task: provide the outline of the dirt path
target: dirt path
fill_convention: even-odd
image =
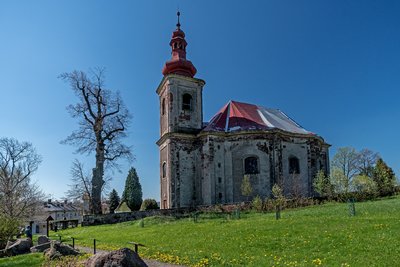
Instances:
[[[178,265],[160,262],[154,260],[148,259],[143,258],[143,260],[148,266],[149,267],[186,267],[183,265]],[[93,254],[93,249],[88,247],[76,246],[75,247],[76,249],[80,249],[79,250],[89,254]],[[97,248],[96,253],[105,253],[110,251],[101,250],[98,250]]]

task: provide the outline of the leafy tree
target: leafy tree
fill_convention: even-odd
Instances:
[[[263,209],[263,202],[260,196],[257,195],[252,201],[252,208],[259,212],[261,212]]]
[[[282,207],[284,204],[286,200],[282,189],[278,184],[274,184],[272,188],[272,194],[274,198],[274,202],[276,210],[276,218],[277,220],[281,218],[280,214]]]
[[[325,197],[332,198],[334,189],[329,178],[329,177],[326,176],[323,170],[320,170],[316,175],[313,182],[314,189],[320,196]]]
[[[331,170],[331,174],[330,179],[334,189],[334,192],[340,194],[349,192],[350,188],[350,184],[347,178],[340,169],[336,168],[334,168]]]
[[[110,213],[114,213],[115,210],[118,206],[120,202],[120,197],[118,195],[117,191],[114,189],[113,189],[110,194],[109,197],[109,207]]]
[[[145,199],[142,203],[141,208],[140,206],[140,210],[144,211],[147,210],[159,209],[158,205],[155,199]]]
[[[92,172],[91,187],[91,209],[94,214],[102,214],[101,201],[101,194],[104,184],[104,165],[106,163],[113,167],[117,167],[116,160],[122,157],[131,158],[131,148],[123,144],[121,140],[126,136],[126,129],[129,123],[131,117],[119,94],[105,88],[104,83],[104,69],[97,69],[91,72],[91,78],[84,71],[74,71],[70,73],[61,74],[60,78],[69,83],[71,88],[79,100],[75,105],[69,105],[68,109],[72,117],[79,119],[79,129],[75,131],[64,140],[63,143],[73,145],[78,147],[76,152],[83,154],[88,154],[95,153],[96,164]]]
[[[41,162],[41,157],[37,153],[32,144],[27,142],[21,142],[12,138],[0,138],[0,248],[4,246],[7,241],[17,233],[20,223],[36,213],[43,203],[44,195],[37,185],[31,181],[31,177],[37,170]]]
[[[351,181],[355,175],[357,175],[359,170],[358,167],[358,161],[359,159],[358,154],[354,148],[350,147],[344,147],[338,149],[332,161],[332,172],[331,176],[335,183],[336,187],[341,193],[345,193],[349,192],[350,186]]]
[[[378,191],[380,196],[384,196],[393,194],[395,190],[396,182],[396,178],[393,170],[380,158],[379,158],[374,169],[374,173],[373,178],[377,186]]]
[[[366,175],[358,175],[353,178],[352,185],[353,191],[355,191],[361,193],[366,193],[371,195],[375,195],[373,196],[376,197],[377,190],[377,186],[374,180],[368,176]]]
[[[142,190],[136,170],[132,167],[129,171],[125,184],[125,188],[122,197],[122,201],[125,201],[127,205],[132,211],[139,210],[141,206],[142,202]]]
[[[242,195],[247,197],[248,198],[250,197],[253,191],[252,186],[250,180],[250,176],[248,175],[244,175],[243,180],[241,186],[241,191]]]
[[[0,213],[0,249],[2,249],[6,246],[7,242],[8,241],[18,234],[19,230],[19,225],[21,225],[21,220],[16,218],[12,218],[9,216],[5,214]]]

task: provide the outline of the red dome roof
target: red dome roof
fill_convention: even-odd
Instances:
[[[170,43],[172,50],[172,56],[171,60],[167,61],[164,66],[162,70],[162,74],[164,75],[173,74],[171,73],[185,76],[193,78],[197,71],[192,62],[186,59],[186,49],[187,43],[185,39],[185,34],[180,28],[179,17],[180,13],[178,11],[178,18],[177,29],[173,32],[172,37]]]

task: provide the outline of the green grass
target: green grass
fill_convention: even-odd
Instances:
[[[282,211],[282,220],[276,221],[273,213],[260,214],[256,213],[242,214],[240,221],[227,218],[200,218],[196,224],[190,219],[179,220],[160,218],[145,218],[143,228],[139,227],[138,221],[107,225],[71,229],[60,232],[64,239],[73,236],[77,238],[76,244],[91,247],[96,237],[98,249],[115,249],[128,246],[127,242],[133,241],[145,244],[146,248],[139,248],[141,256],[167,262],[180,263],[201,266],[236,266],[244,265],[253,266],[312,266],[321,264],[321,266],[398,266],[398,256],[400,252],[400,197],[356,204],[356,216],[350,218],[347,203],[334,203],[295,210]]]
[[[108,250],[132,246],[127,243],[133,241],[145,244],[145,248],[138,248],[142,257],[155,259],[160,261],[197,266],[302,266],[399,266],[398,260],[400,253],[400,197],[361,203],[356,203],[356,217],[350,217],[347,203],[334,203],[294,210],[282,211],[282,220],[276,221],[274,213],[242,213],[242,218],[238,220],[212,215],[201,215],[197,223],[189,219],[176,220],[172,218],[162,218],[156,217],[144,219],[144,227],[139,227],[139,221],[109,225],[82,227],[51,233],[54,239],[58,238],[54,234],[60,234],[64,242],[69,243],[71,235],[76,238],[75,245],[93,247],[93,238],[97,239],[97,248]],[[17,258],[12,258],[13,264],[4,265],[6,261],[0,259],[0,266],[36,266],[29,261],[29,265],[16,265]],[[40,261],[40,256],[28,256],[35,257]]]
[[[0,266],[5,267],[28,267],[26,266],[33,267],[37,267],[42,266],[42,262],[44,261],[43,254],[41,253],[34,253],[32,254],[28,254],[22,255],[6,258],[1,258],[0,261]]]

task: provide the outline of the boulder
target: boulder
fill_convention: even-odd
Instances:
[[[44,253],[45,258],[50,260],[57,259],[61,257],[62,257],[61,253],[59,252],[54,248],[49,248],[45,250]]]
[[[50,241],[50,240],[47,236],[43,235],[42,235],[38,237],[38,245],[43,245],[41,244],[49,243]]]
[[[121,267],[147,267],[147,264],[132,250],[127,248],[123,248],[118,250],[109,252],[105,252],[97,254],[88,259],[85,264],[85,267],[112,267],[116,266]]]
[[[11,256],[12,255],[9,255],[5,249],[1,250],[0,251],[0,258]]]
[[[54,240],[50,242],[50,248],[44,250],[44,254],[46,258],[53,259],[58,258],[62,256],[67,256],[71,255],[75,256],[80,254],[78,250],[76,250],[70,246],[65,244],[60,243],[59,241],[54,241]]]
[[[23,239],[17,239],[17,241],[15,242],[6,249],[7,253],[9,253],[9,255],[14,255],[12,256],[28,253],[30,252],[30,249],[33,245],[32,240],[29,238],[25,238]]]
[[[48,242],[46,243],[40,244],[36,246],[31,247],[30,250],[33,253],[38,252],[42,252],[47,249],[50,248],[50,242]]]

